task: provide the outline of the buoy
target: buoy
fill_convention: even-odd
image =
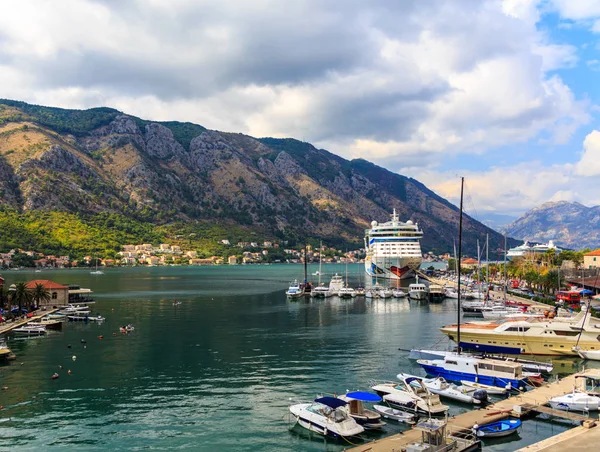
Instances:
[[[73,362],[74,361],[78,358],[74,355],[72,357]]]
[[[59,369],[62,369],[63,368],[62,365],[59,365]]]
[[[69,376],[70,374],[71,376],[71,372],[72,373],[70,369],[68,371]]]
[[[6,386],[2,387],[2,390],[6,390],[10,389]]]
[[[59,374],[58,373],[54,373],[51,378],[54,380],[59,378]]]
[[[71,348],[71,344],[68,344],[67,347],[68,348],[70,349]]]
[[[86,347],[88,346],[84,345],[84,349],[88,348]]]
[[[101,335],[97,337],[100,339],[103,339],[103,335]]]
[[[81,338],[81,343],[86,343],[86,340],[82,339]]]
[[[113,332],[113,336],[116,336],[118,334],[114,333]]]

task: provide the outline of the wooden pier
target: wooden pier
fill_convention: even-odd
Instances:
[[[587,428],[595,425],[592,419],[582,415],[552,409],[544,406],[551,398],[567,394],[573,391],[576,383],[576,376],[582,376],[586,375],[600,377],[600,369],[589,369],[583,372],[566,377],[559,381],[545,384],[530,391],[524,392],[500,401],[483,409],[477,409],[449,418],[448,423],[448,432],[455,433],[472,429],[474,425],[481,425],[503,419],[509,416],[520,417],[533,414],[544,413],[581,423],[585,420]],[[420,441],[422,432],[415,430],[407,431],[346,450],[354,452],[402,452],[408,444]]]

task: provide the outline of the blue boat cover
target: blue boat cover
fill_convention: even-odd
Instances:
[[[365,402],[379,402],[383,399],[381,397],[375,394],[367,392],[357,391],[355,392],[350,392],[346,394],[346,397],[356,400],[362,401]]]
[[[408,385],[409,384],[413,381],[422,381],[422,378],[414,377],[408,377],[410,378],[406,378],[405,381]]]
[[[323,397],[315,399],[315,402],[321,403],[334,409],[347,405],[347,402],[344,401],[334,397],[325,396],[327,397]]]

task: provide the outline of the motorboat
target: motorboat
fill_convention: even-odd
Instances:
[[[528,382],[527,377],[523,374],[522,365],[514,362],[503,362],[470,356],[456,354],[446,356],[442,359],[428,360],[417,360],[417,363],[425,370],[428,375],[437,376],[441,376],[450,381],[459,381],[464,380],[487,384],[494,386],[505,387],[509,386],[515,389],[526,390]]]
[[[441,302],[446,298],[443,286],[436,284],[430,284],[429,287],[429,301],[432,303],[436,303]]]
[[[366,295],[366,291],[364,287],[360,286],[355,288],[356,296],[364,296]]]
[[[63,320],[49,319],[42,318],[35,322],[28,322],[27,325],[34,327],[44,327],[48,329],[52,329],[57,330],[62,329]]]
[[[326,396],[315,399],[312,403],[300,403],[290,406],[289,410],[296,418],[297,423],[303,427],[309,430],[325,436],[330,436],[335,438],[344,437],[351,437],[364,432],[364,428],[361,426],[350,416],[345,408],[348,403],[335,397]]]
[[[80,321],[85,322],[89,321],[90,317],[89,315],[68,315],[67,318],[70,321]]]
[[[475,354],[463,353],[462,356],[472,356],[478,358],[483,358],[505,362],[512,362],[521,364],[524,372],[549,374],[553,372],[553,366],[552,362],[546,362],[498,355],[482,354]],[[410,349],[409,358],[414,360],[423,359],[435,360],[436,359],[443,359],[447,356],[459,356],[455,351],[449,351],[426,349]]]
[[[329,286],[327,286],[319,284],[311,290],[311,297],[316,298],[328,298],[334,295],[329,291]]]
[[[465,435],[453,435],[447,431],[447,420],[439,419],[430,418],[430,419],[420,421],[412,428],[421,432],[421,441],[409,444],[406,448],[406,452],[445,452],[449,451],[464,452],[481,451],[481,442],[477,439],[471,436]]]
[[[16,328],[11,331],[16,335],[22,335],[31,336],[42,335],[46,334],[46,330],[45,326],[34,326],[24,325],[24,326],[17,328]]]
[[[481,309],[481,312],[485,320],[492,319],[499,319],[504,318],[508,315],[512,314],[516,314],[523,315],[524,313],[523,309],[518,307],[510,307],[500,304],[501,305],[486,306]]]
[[[426,300],[428,297],[428,289],[426,285],[419,282],[418,276],[416,278],[416,282],[409,285],[409,290],[408,294],[409,298],[416,300]]]
[[[585,392],[574,390],[572,393],[552,398],[549,401],[550,406],[555,409],[570,411],[581,411],[586,412],[599,410],[600,401],[600,397],[594,395],[590,395]]]
[[[291,282],[289,287],[287,291],[286,292],[287,297],[292,299],[297,298],[299,298],[304,296],[304,289],[298,281],[299,280],[293,280],[295,281]]]
[[[377,412],[365,408],[364,402],[381,402],[381,397],[373,393],[358,391],[353,392],[349,392],[344,395],[337,397],[341,400],[347,402],[346,408],[349,415],[360,425],[367,430],[381,429],[387,424],[381,421],[381,415]]]
[[[523,423],[517,419],[507,419],[479,426],[475,430],[477,437],[490,438],[504,437],[516,433]]]
[[[338,296],[341,298],[353,298],[357,295],[355,289],[351,288],[352,287],[345,286],[338,291]]]
[[[329,291],[334,295],[338,295],[340,290],[344,287],[344,281],[341,275],[339,275],[336,273],[332,277],[329,286]]]
[[[586,360],[591,360],[600,361],[600,350],[585,350],[577,349],[577,354],[582,358]]]
[[[428,415],[443,415],[447,413],[449,407],[441,403],[439,396],[430,392],[422,383],[418,378],[419,384],[417,388],[410,385],[410,381],[402,381],[400,384],[396,383],[383,383],[372,386],[372,389],[379,395],[383,397],[383,400],[402,409],[410,410],[408,401],[415,405],[412,411]]]
[[[105,318],[100,315],[96,316],[90,316],[88,320],[100,323],[106,320]]]
[[[458,299],[458,294],[457,290],[452,287],[446,287],[444,290],[445,297],[448,298],[454,299]]]
[[[404,298],[408,295],[401,289],[397,288],[392,291],[393,298]]]
[[[463,385],[459,386],[455,384],[447,382],[443,377],[428,378],[424,378],[404,373],[397,374],[399,380],[407,382],[414,387],[418,387],[419,381],[432,393],[438,395],[443,398],[446,398],[465,403],[481,404],[487,402],[488,398],[487,392],[483,389],[475,389],[467,387]]]
[[[2,342],[0,342],[0,361],[7,361],[13,359],[15,359],[16,356],[14,354],[6,344]]]
[[[415,424],[416,415],[402,410],[397,409],[387,406],[375,404],[373,406],[374,410],[381,414],[384,418],[393,420],[399,422],[411,424]]]

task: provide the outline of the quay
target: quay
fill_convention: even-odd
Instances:
[[[541,412],[574,421],[583,422],[584,426],[580,426],[541,442],[538,445],[547,441],[547,448],[531,448],[535,445],[520,450],[524,452],[542,451],[549,452],[557,452],[564,449],[565,443],[563,442],[563,448],[552,448],[560,441],[568,441],[568,447],[574,451],[583,449],[571,448],[575,437],[581,440],[582,447],[587,443],[588,450],[594,439],[600,439],[600,428],[592,428],[595,424],[594,420],[585,416],[558,410],[552,410],[544,406],[551,398],[564,395],[573,391],[577,376],[592,376],[600,378],[600,369],[589,369],[582,372],[568,376],[558,381],[545,384],[529,391],[518,394],[497,402],[483,409],[477,409],[448,418],[448,432],[455,433],[470,431],[474,425],[482,425],[509,417],[527,417]],[[400,452],[406,449],[406,445],[421,441],[421,432],[412,428],[400,434],[396,434],[346,450],[353,452]],[[588,440],[581,439],[590,435],[595,436]],[[564,434],[566,439],[560,439]]]
[[[7,321],[0,325],[0,334],[3,334],[9,332],[14,329],[25,325],[30,322],[38,320],[45,316],[53,313],[59,310],[57,307],[52,309],[43,311],[41,313],[28,318],[18,320],[18,321],[9,322]]]

